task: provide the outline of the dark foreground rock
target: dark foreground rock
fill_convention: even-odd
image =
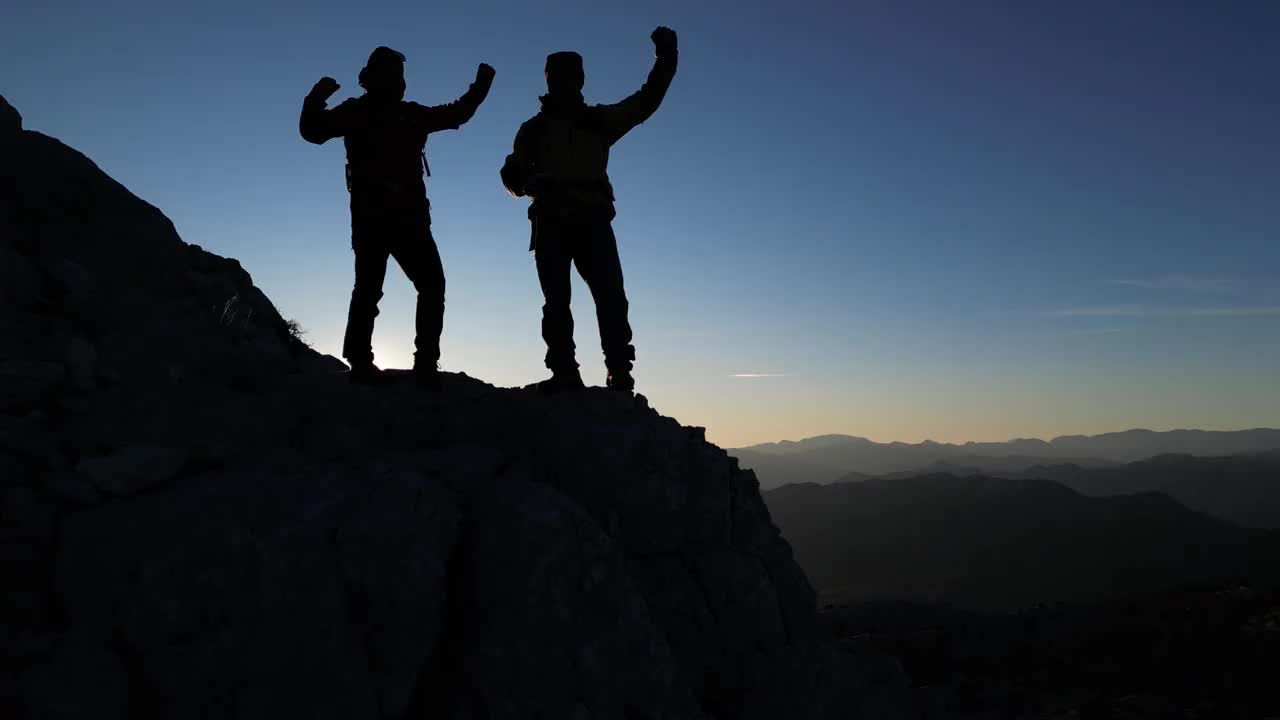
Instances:
[[[596,390],[550,399],[449,374],[440,393],[425,392],[403,377],[380,389],[347,385],[338,362],[308,350],[239,264],[182,243],[167,219],[69,147],[6,120],[0,132],[0,444],[0,718],[906,718],[904,675],[828,646],[817,627],[812,590],[763,506],[754,476],[692,429],[657,414],[643,399]]]
[[[1158,593],[1135,595],[1117,601],[1087,605],[1059,605],[1028,608],[1012,614],[982,615],[944,607],[884,602],[825,607],[823,625],[850,652],[870,649],[875,660],[904,668],[921,697],[929,696],[946,716],[959,719],[1082,720],[1208,720],[1263,720],[1280,717],[1280,699],[1275,680],[1280,672],[1280,592],[1237,585],[1193,585]]]

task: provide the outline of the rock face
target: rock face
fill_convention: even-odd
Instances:
[[[346,384],[339,362],[306,349],[240,265],[183,243],[165,217],[56,140],[18,129],[0,170],[0,560],[6,590],[0,597],[0,716],[16,718],[768,718],[907,717],[902,680],[825,646],[817,633],[813,592],[763,506],[755,478],[694,429],[661,416],[642,399],[598,390],[551,399],[450,374],[441,393],[424,392],[405,379],[375,390]]]
[[[22,119],[20,113],[2,96],[0,96],[0,136],[15,134],[22,130]]]

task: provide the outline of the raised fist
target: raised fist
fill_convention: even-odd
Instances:
[[[481,63],[478,67],[476,77],[477,81],[486,82],[492,82],[496,74],[495,68],[485,63]]]
[[[655,46],[656,54],[660,56],[670,54],[676,52],[677,48],[677,36],[675,31],[665,26],[659,26],[651,33],[651,38]]]
[[[340,87],[339,83],[331,77],[326,76],[320,79],[313,87],[309,94],[312,97],[323,100],[326,100],[334,94]]]

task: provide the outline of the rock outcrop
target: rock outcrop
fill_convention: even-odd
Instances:
[[[19,112],[0,95],[0,136],[9,135],[15,135],[22,130],[22,119]]]
[[[5,158],[0,171],[0,541],[0,716],[18,718],[904,718],[902,677],[874,672],[819,640],[813,592],[763,505],[754,476],[693,429],[657,414],[644,399],[594,390],[554,399],[448,374],[441,393],[424,392],[405,378],[375,390],[346,384],[339,362],[307,349],[239,264],[182,242],[166,217],[58,141],[11,124],[3,102]]]

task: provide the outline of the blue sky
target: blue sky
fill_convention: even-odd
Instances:
[[[461,95],[482,60],[499,71],[490,98],[467,127],[429,140],[434,228],[449,281],[443,365],[501,385],[525,384],[543,377],[539,293],[528,244],[524,202],[505,195],[496,174],[519,123],[536,111],[544,54],[566,48],[583,52],[589,101],[615,101],[639,87],[651,63],[650,29],[664,23],[680,32],[681,67],[662,110],[615,147],[610,168],[619,199],[616,224],[636,329],[638,387],[662,410],[729,446],[840,431],[885,440],[987,440],[1148,427],[1239,428],[1280,423],[1280,19],[1277,2],[886,2],[406,3],[102,3],[17,0],[0,29],[0,91],[24,113],[26,124],[74,145],[173,219],[185,240],[240,260],[286,316],[300,319],[319,350],[338,352],[350,287],[351,260],[341,144],[311,147],[295,131],[301,98],[322,74],[343,84],[335,101],[357,91],[355,76],[372,47],[385,43],[407,54],[408,97],[432,105]],[[374,342],[381,363],[406,366],[412,346],[412,290],[393,270]],[[575,284],[579,353],[589,380],[604,378],[589,295]]]

